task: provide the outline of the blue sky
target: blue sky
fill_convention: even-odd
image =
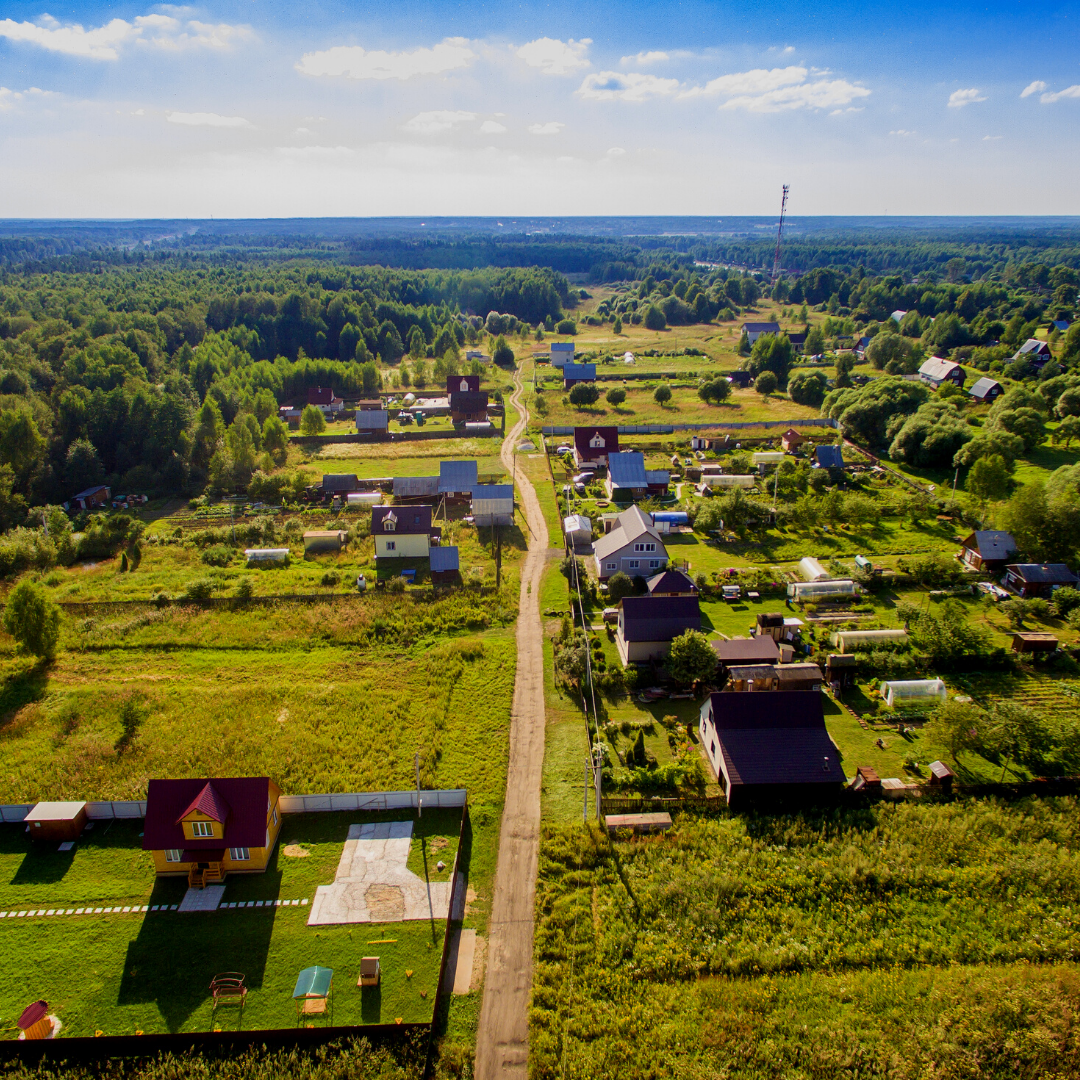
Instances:
[[[1080,214],[1080,0],[1074,3],[611,3],[268,3],[244,0],[193,6],[0,1],[0,217],[207,217],[446,214],[754,214],[775,212],[782,182],[791,184],[794,214]]]

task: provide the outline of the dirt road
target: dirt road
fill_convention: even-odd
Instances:
[[[541,577],[548,554],[548,530],[533,487],[523,473],[517,473],[516,481],[527,524],[529,550],[522,571],[519,614],[517,625],[517,668],[512,708],[507,788],[493,891],[484,992],[476,1048],[476,1077],[481,1080],[526,1076],[528,1051],[528,1008],[531,980],[535,883],[537,874],[541,783],[545,729],[542,638],[539,604]],[[508,470],[513,470],[514,449],[526,430],[526,414],[519,372],[512,400],[522,417],[505,439],[500,457]]]

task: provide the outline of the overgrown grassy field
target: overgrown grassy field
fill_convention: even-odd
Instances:
[[[993,800],[875,807],[793,817],[680,817],[673,832],[653,840],[611,841],[596,827],[552,826],[544,833],[538,891],[531,1057],[534,1076],[735,1077],[860,1075],[881,1077],[1072,1075],[1080,1061],[1074,1017],[1080,1005],[1080,971],[1074,961],[1080,941],[1080,856],[1076,799],[1002,803]]]

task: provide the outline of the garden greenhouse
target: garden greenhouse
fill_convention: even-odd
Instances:
[[[831,644],[836,647],[843,653],[848,653],[859,649],[871,648],[886,642],[899,642],[906,641],[907,635],[903,629],[893,629],[867,630],[858,630],[838,631],[833,633],[830,638]]]
[[[710,487],[731,488],[750,488],[756,485],[756,477],[752,475],[732,474],[702,474],[701,483]]]
[[[880,693],[889,707],[899,707],[917,705],[930,705],[947,699],[947,691],[944,682],[940,679],[929,679],[925,680],[891,681],[881,683]]]
[[[827,579],[831,576],[816,558],[807,556],[801,559],[798,565],[799,572],[806,582],[813,582]]]
[[[265,549],[245,549],[244,553],[248,563],[287,561],[289,555],[289,548],[267,548]]]
[[[860,591],[859,586],[850,579],[838,579],[791,583],[787,586],[787,597],[799,601],[814,601],[832,598],[857,596]]]

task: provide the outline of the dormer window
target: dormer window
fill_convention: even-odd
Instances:
[[[601,449],[605,447],[605,440],[597,432],[589,443],[591,449]]]
[[[396,515],[391,512],[383,519],[383,527],[385,532],[392,532],[396,531],[396,527],[397,519]]]
[[[463,379],[459,387],[460,391],[467,392],[469,388],[467,381]]]

